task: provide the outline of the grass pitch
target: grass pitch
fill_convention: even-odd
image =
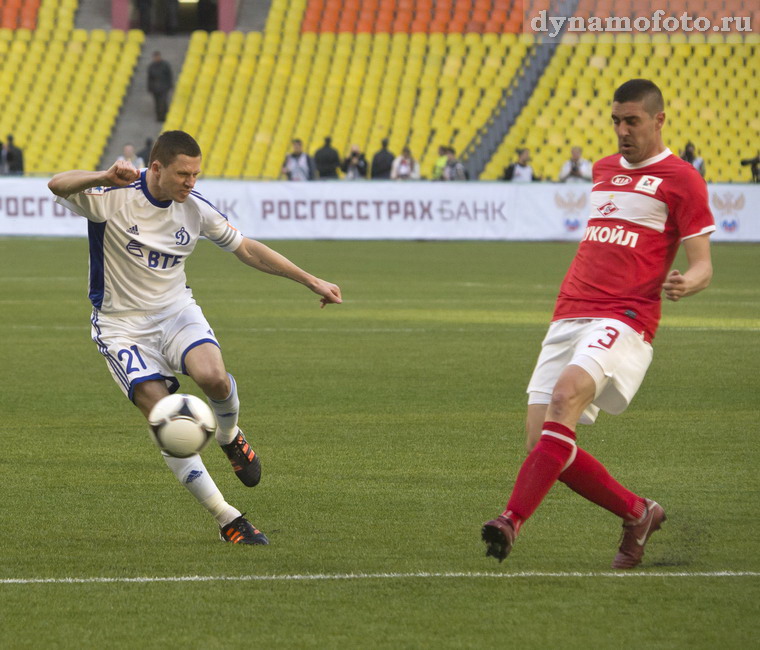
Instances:
[[[0,647],[186,647],[392,647],[745,648],[757,645],[760,592],[758,393],[760,274],[757,246],[714,245],[715,279],[709,291],[676,304],[667,303],[649,374],[628,412],[579,429],[579,441],[629,487],[664,504],[669,520],[650,542],[642,569],[622,576],[608,573],[619,535],[619,521],[558,484],[525,527],[509,559],[500,565],[485,557],[478,533],[482,522],[501,511],[523,457],[524,390],[550,317],[554,297],[576,245],[555,243],[283,242],[273,245],[305,268],[342,286],[346,304],[319,311],[317,298],[293,283],[256,272],[204,241],[188,263],[188,280],[221,342],[228,367],[238,380],[243,408],[241,423],[263,460],[264,479],[253,491],[239,484],[222,453],[210,446],[203,458],[224,495],[270,537],[272,546],[247,548],[219,543],[214,523],[166,470],[136,409],[123,398],[89,336],[86,240],[0,239],[0,322],[2,326],[2,526],[0,530]],[[177,581],[192,575],[214,580]],[[182,389],[199,394],[190,381]]]

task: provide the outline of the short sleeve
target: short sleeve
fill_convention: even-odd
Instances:
[[[244,236],[233,226],[229,222],[226,216],[222,213],[210,202],[195,192],[194,197],[197,201],[199,207],[201,218],[201,223],[200,234],[204,236],[221,248],[229,252],[233,252],[241,245]]]
[[[55,201],[79,215],[84,217],[93,222],[105,222],[114,211],[113,193],[111,190],[120,188],[114,188],[94,187],[79,193],[73,194],[65,198],[61,197],[56,197]]]
[[[707,186],[704,180],[698,172],[690,166],[682,172],[682,179],[677,188],[669,198],[668,203],[669,211],[676,223],[680,239],[682,240],[713,232],[715,228],[714,218],[709,206]]]
[[[600,161],[598,160],[591,164],[591,180],[595,185],[599,180],[599,176],[600,172],[599,165]]]

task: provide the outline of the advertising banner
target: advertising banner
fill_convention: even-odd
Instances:
[[[201,179],[195,188],[247,236],[259,239],[434,240],[579,240],[583,235],[589,215],[590,184],[467,182],[462,183],[353,181],[313,182],[251,182]],[[86,236],[87,229],[83,219],[55,203],[44,178],[1,177],[0,182],[0,235],[49,236]],[[710,201],[717,228],[713,241],[760,241],[760,185],[714,184],[709,186]]]

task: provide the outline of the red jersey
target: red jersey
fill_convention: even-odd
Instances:
[[[591,212],[586,230],[575,257],[562,283],[552,320],[575,318],[613,318],[625,322],[650,340],[654,337],[661,315],[661,289],[682,240],[715,231],[714,219],[709,207],[706,184],[696,169],[667,150],[639,164],[630,164],[619,154],[603,158],[594,164],[591,198]]]

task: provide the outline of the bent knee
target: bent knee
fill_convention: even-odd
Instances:
[[[587,400],[583,398],[576,392],[568,389],[560,388],[556,388],[552,395],[548,410],[551,415],[552,419],[560,421],[581,413],[586,406]]]
[[[206,394],[218,399],[223,399],[229,394],[231,387],[230,381],[226,372],[209,371],[198,374],[194,377],[195,381]]]

